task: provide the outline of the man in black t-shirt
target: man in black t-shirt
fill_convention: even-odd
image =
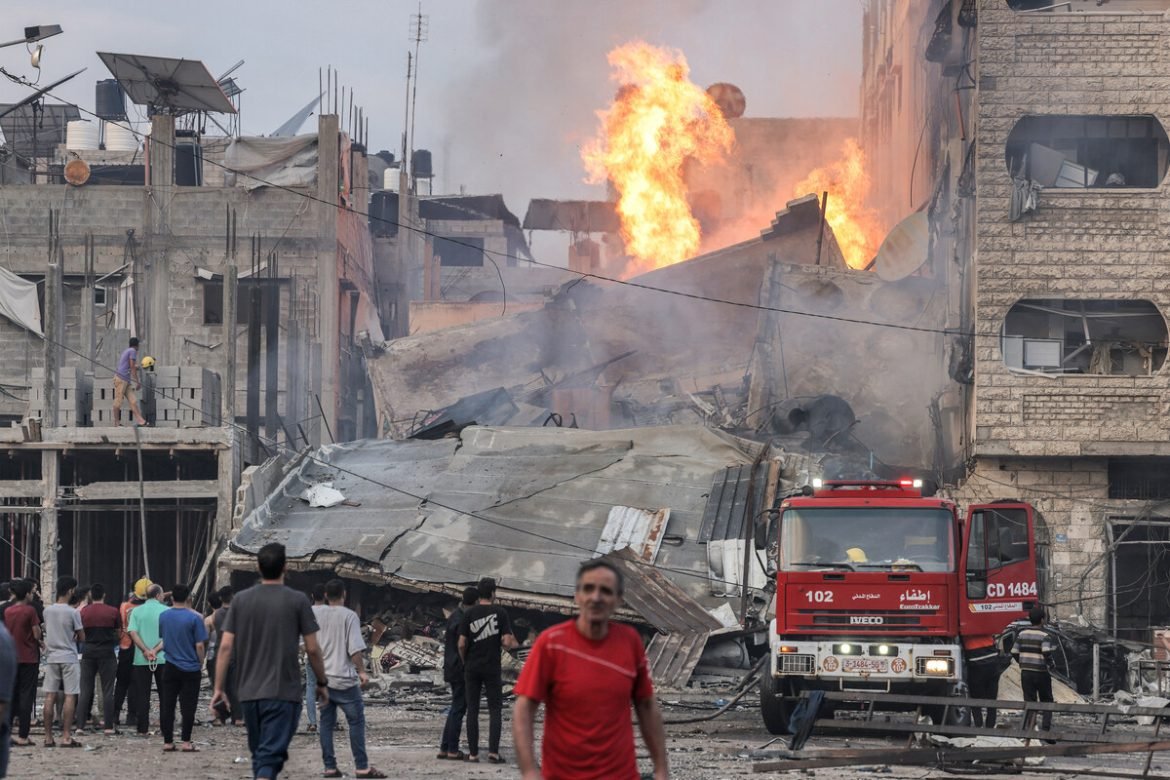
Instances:
[[[471,586],[464,590],[461,604],[454,609],[448,619],[444,635],[444,680],[450,685],[452,693],[452,704],[449,710],[442,736],[440,748],[437,758],[443,760],[462,760],[466,757],[459,749],[459,742],[466,706],[464,665],[458,647],[462,623],[465,613],[478,601],[478,588]]]
[[[493,578],[482,578],[477,586],[478,603],[467,610],[460,628],[459,653],[464,662],[467,708],[466,715],[469,750],[468,761],[477,762],[479,730],[478,716],[481,691],[486,693],[489,712],[489,745],[488,762],[503,763],[499,750],[502,722],[501,650],[517,648],[506,610],[493,604],[496,584]]]

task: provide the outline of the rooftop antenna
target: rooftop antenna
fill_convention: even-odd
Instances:
[[[414,56],[414,81],[411,94],[410,119],[410,132],[409,137],[413,146],[415,135],[416,101],[417,93],[419,52],[421,43],[429,39],[429,16],[422,14],[422,0],[418,2],[418,13],[411,16],[411,29],[412,39],[415,43]],[[404,162],[407,157],[404,153]]]

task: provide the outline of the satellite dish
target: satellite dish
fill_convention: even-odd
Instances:
[[[91,172],[88,164],[83,159],[75,158],[65,164],[63,174],[67,183],[74,186],[82,186],[89,180]]]
[[[926,211],[922,210],[911,215],[900,222],[892,229],[883,242],[874,260],[874,266],[877,276],[884,281],[897,281],[910,275],[920,268],[928,259],[929,247],[929,225]]]
[[[746,109],[746,99],[744,94],[736,85],[721,82],[709,86],[706,91],[718,106],[727,119],[742,117]]]

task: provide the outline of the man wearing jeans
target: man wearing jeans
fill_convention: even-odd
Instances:
[[[346,594],[344,583],[338,579],[332,579],[325,586],[326,605],[313,606],[314,615],[320,628],[319,641],[323,655],[328,687],[328,701],[321,710],[319,736],[324,766],[324,777],[339,778],[343,776],[338,768],[334,751],[334,736],[337,708],[342,708],[349,726],[349,739],[355,765],[355,776],[359,778],[383,778],[388,777],[368,764],[365,742],[365,723],[362,687],[368,683],[362,653],[366,648],[361,632],[360,622],[356,613],[344,606]]]
[[[227,703],[226,684],[229,664],[235,663],[237,690],[247,730],[254,778],[276,779],[288,758],[288,747],[297,727],[302,696],[298,648],[302,638],[308,660],[318,678],[317,694],[320,704],[328,703],[325,671],[318,639],[318,626],[307,598],[284,585],[286,559],[284,545],[271,542],[260,549],[256,557],[262,582],[235,596],[218,642],[215,689],[211,703],[212,710]]]
[[[318,726],[318,713],[315,705],[317,680],[310,664],[305,663],[305,706],[308,725],[307,732],[316,733]],[[324,606],[326,602],[325,585],[318,582],[311,591],[313,609],[315,613],[318,606]]]
[[[164,740],[164,752],[175,751],[174,736],[175,705],[178,701],[181,713],[181,740],[183,752],[196,752],[191,736],[201,681],[207,638],[203,617],[188,606],[190,588],[182,583],[172,588],[173,607],[159,615],[159,632],[167,656],[160,694],[160,726]]]

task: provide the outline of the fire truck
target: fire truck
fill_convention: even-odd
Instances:
[[[775,616],[769,631],[770,664],[765,666],[760,683],[762,717],[771,734],[787,734],[795,697],[805,690],[865,692],[942,696],[964,692],[964,651],[988,646],[1012,622],[1025,617],[1038,602],[1034,512],[1029,504],[1006,501],[970,506],[962,519],[954,501],[923,496],[920,480],[880,481],[814,481],[811,491],[782,500],[768,531],[770,567],[776,570]]]

